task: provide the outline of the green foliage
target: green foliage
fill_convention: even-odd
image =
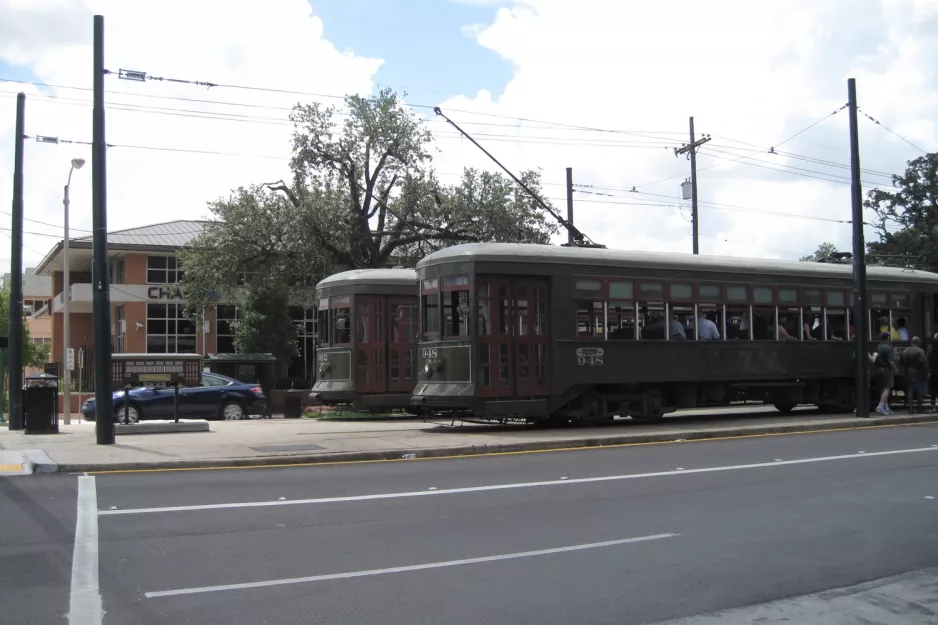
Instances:
[[[50,353],[50,345],[34,343],[31,338],[29,328],[24,313],[23,330],[23,362],[25,367],[39,367],[49,361]],[[10,290],[9,285],[4,285],[0,295],[0,335],[9,336],[10,306]]]
[[[246,285],[244,303],[239,309],[238,320],[233,323],[235,331],[235,346],[238,351],[244,353],[271,353],[280,360],[285,361],[297,354],[296,331],[289,314],[288,290],[281,277],[276,275],[257,276]]]
[[[834,254],[838,252],[836,247],[833,243],[825,242],[820,244],[816,251],[809,255],[800,258],[799,260],[805,262],[820,262],[830,258]]]
[[[189,316],[197,318],[218,299],[234,300],[247,281],[250,291],[281,302],[286,315],[286,293],[306,295],[312,304],[312,288],[298,293],[295,287],[312,287],[325,276],[344,269],[387,267],[403,256],[413,261],[439,247],[473,241],[547,242],[558,227],[526,192],[504,175],[467,169],[458,185],[444,185],[434,175],[431,156],[432,137],[422,121],[393,91],[385,90],[373,97],[347,96],[344,112],[317,104],[297,105],[290,116],[295,125],[291,159],[292,180],[238,187],[229,197],[210,202],[211,224],[179,255],[185,271],[183,284]],[[241,339],[244,345],[267,344],[259,332],[286,326],[258,296],[243,308],[242,327],[251,328]],[[540,195],[540,173],[529,170],[518,176]],[[251,276],[277,277],[262,285],[252,283]],[[287,340],[273,334],[269,340],[278,343]],[[287,353],[285,341],[279,353]]]
[[[938,270],[938,198],[938,153],[931,153],[908,162],[905,174],[893,178],[893,190],[874,189],[869,191],[864,206],[876,214],[875,226],[881,240],[868,244],[871,261],[887,265],[916,267],[933,271]]]
[[[185,269],[184,282],[188,315],[198,317],[203,309],[212,306],[217,298],[233,299],[242,285],[253,275],[277,274],[284,284],[311,287],[327,273],[329,262],[321,247],[308,240],[304,234],[318,227],[310,224],[317,217],[304,207],[294,207],[285,196],[259,185],[237,188],[229,198],[217,200],[209,204],[213,219],[195,241],[181,251],[180,260]],[[302,296],[305,291],[299,290],[294,295]]]

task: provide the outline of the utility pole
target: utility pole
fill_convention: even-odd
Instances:
[[[691,169],[692,203],[693,254],[699,254],[699,233],[698,200],[696,169],[696,149],[712,139],[709,135],[705,135],[699,140],[695,140],[694,119],[692,115],[689,119],[689,127],[690,143],[682,145],[680,148],[675,148],[675,156],[686,153],[689,154]]]
[[[867,309],[867,280],[866,275],[863,209],[858,138],[858,125],[856,87],[855,79],[849,78],[848,84],[849,133],[850,143],[852,221],[853,231],[853,314],[854,318],[856,367],[855,375],[856,417],[869,418],[870,393],[868,352],[869,348],[869,317]]]
[[[23,188],[24,172],[25,109],[26,97],[22,92],[17,95],[16,112],[12,214],[11,235],[11,286],[9,306],[9,342],[10,360],[9,364],[10,430],[24,430],[24,415],[22,398],[24,359],[24,345],[23,312],[22,308],[23,298],[22,286],[23,274],[22,260],[23,242],[24,193]]]
[[[93,100],[92,182],[93,206],[93,261],[92,270],[93,292],[93,322],[96,423],[96,443],[103,445],[116,443],[111,384],[111,365],[112,343],[110,331],[110,317],[109,276],[107,254],[106,161],[104,91],[104,17],[96,14],[94,18]]]
[[[70,202],[70,183],[72,174],[76,169],[80,169],[86,162],[83,158],[72,159],[67,182],[64,188],[64,195],[63,199],[64,211],[63,266],[64,279],[63,300],[63,342],[64,346],[63,357],[64,362],[63,375],[64,424],[68,426],[71,422],[71,388],[72,378],[71,374],[74,367],[74,351],[71,347],[70,326],[70,301],[71,297],[70,288],[70,241],[69,224]]]
[[[567,166],[566,171],[566,183],[567,215],[567,221],[572,224],[574,219],[573,196],[573,181],[572,168]],[[573,231],[568,229],[568,244],[572,246],[574,243]]]

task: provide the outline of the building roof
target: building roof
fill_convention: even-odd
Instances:
[[[178,220],[174,221],[108,232],[107,242],[109,247],[132,246],[157,247],[183,247],[204,231],[206,225],[213,222],[203,221]],[[92,235],[71,240],[70,245],[81,243],[91,244],[93,240]]]
[[[191,242],[205,230],[206,226],[215,222],[196,220],[178,220],[108,232],[107,245],[109,250],[164,252],[174,252]],[[58,264],[57,257],[62,253],[63,241],[59,241],[37,266],[36,273],[44,275],[50,263]],[[92,250],[93,236],[71,238],[69,242],[70,248],[85,250]]]
[[[24,272],[22,285],[24,298],[39,298],[48,299],[52,293],[52,281],[50,276],[44,275],[35,275],[35,268],[27,268]],[[11,274],[6,272],[3,276],[3,287],[10,286]]]
[[[448,263],[481,261],[496,262],[518,262],[597,267],[616,265],[633,268],[668,269],[679,271],[711,271],[742,274],[848,279],[852,276],[852,265],[768,259],[762,259],[594,248],[587,248],[515,243],[471,243],[452,246],[432,253],[417,263],[418,270],[429,266]],[[938,274],[919,270],[891,267],[867,266],[867,279],[938,284]]]
[[[402,269],[398,268],[380,269],[357,269],[338,273],[324,279],[317,284],[316,288],[353,284],[391,285],[400,286],[417,286],[417,275],[415,269]]]

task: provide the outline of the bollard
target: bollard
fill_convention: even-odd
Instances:
[[[124,390],[125,390],[124,403],[124,416],[123,421],[125,425],[129,424],[129,393],[133,386],[127,385]]]
[[[179,393],[179,384],[174,382],[174,394],[173,407],[174,417],[175,423],[179,423],[178,407]]]

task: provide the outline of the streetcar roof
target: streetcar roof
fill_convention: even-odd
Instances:
[[[718,256],[596,248],[569,247],[539,244],[509,243],[468,243],[445,248],[427,255],[417,265],[418,270],[430,266],[454,262],[501,262],[542,263],[581,266],[620,266],[640,268],[724,272],[734,274],[764,274],[809,277],[849,279],[853,271],[851,264],[820,263],[784,260]],[[886,280],[938,284],[938,274],[920,270],[867,265],[867,279]]]
[[[358,269],[341,272],[330,276],[317,283],[316,288],[355,284],[412,286],[416,289],[417,277],[415,269],[393,268],[387,269]]]

